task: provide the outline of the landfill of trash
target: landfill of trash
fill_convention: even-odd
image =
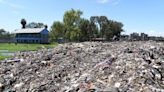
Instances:
[[[0,92],[104,92],[164,92],[164,43],[160,42],[148,41],[146,42],[138,41],[136,42],[93,42],[71,43],[67,43],[56,46],[58,47],[47,49],[42,49],[38,51],[19,52],[15,54],[15,58],[6,60],[0,61]]]

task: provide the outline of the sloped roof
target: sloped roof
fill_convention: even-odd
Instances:
[[[15,33],[39,33],[45,29],[46,28],[26,28],[24,29],[19,29],[14,32]]]

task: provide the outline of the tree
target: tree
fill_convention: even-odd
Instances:
[[[0,38],[10,38],[11,36],[11,34],[3,29],[0,29]]]
[[[48,28],[48,26],[43,23],[39,23],[41,22],[37,23],[38,24],[37,28],[43,28],[47,26]]]
[[[26,28],[44,28],[46,26],[42,23],[32,22],[28,24],[27,24]]]
[[[123,31],[122,26],[123,28],[123,24],[120,22],[115,21],[111,20],[110,20],[105,16],[91,16],[90,19],[91,23],[95,23],[93,24],[97,23],[99,25],[97,25],[99,29],[100,34],[98,35],[101,35],[102,38],[106,38],[108,40],[114,36],[115,36],[119,37],[122,31]]]
[[[90,21],[86,19],[82,19],[81,18],[79,27],[81,31],[81,36],[80,40],[83,41],[89,40],[90,36],[90,32],[91,28],[90,25]]]
[[[6,31],[4,29],[0,29],[0,35],[4,34]]]
[[[82,11],[78,10],[71,9],[71,10],[65,12],[63,20],[66,32],[65,36],[67,40],[68,39],[70,41],[79,41],[81,36],[81,31],[79,27],[81,18],[82,13],[83,15]]]
[[[22,28],[25,28],[26,26],[26,20],[25,19],[21,19]]]
[[[63,22],[54,22],[51,28],[50,35],[52,36],[49,36],[53,39],[63,38],[68,41],[85,41],[92,40],[92,38],[97,37],[105,38],[109,40],[111,38],[114,36],[119,36],[123,29],[122,30],[123,24],[121,22],[117,22],[117,21],[110,20],[105,16],[91,16],[89,20],[82,18],[81,19],[81,14],[82,16],[83,12],[79,10],[77,10],[72,9],[65,12],[63,18]]]
[[[109,21],[107,17],[105,16],[100,16],[98,20],[99,25],[100,23],[100,27],[101,37],[104,38],[105,36],[106,31],[110,29],[109,28],[108,25],[109,27],[108,22],[109,24],[108,20]]]
[[[4,29],[0,29],[0,38],[3,38],[6,32]]]
[[[80,25],[79,24],[81,31],[82,35],[81,36],[81,41],[86,41],[90,40],[95,37],[96,37],[97,33],[98,35],[98,30],[96,26],[93,22],[91,22],[88,20],[83,18],[82,20],[81,18]]]
[[[120,22],[115,21],[111,20],[109,20],[108,27],[109,30],[106,31],[106,36],[107,40],[109,40],[115,36],[115,37],[119,38],[121,33],[122,31],[123,33],[123,29],[121,28],[123,28],[123,24]]]
[[[110,28],[112,31],[113,35],[114,37],[114,35],[119,37],[121,33],[122,31],[123,33],[123,29],[121,28],[123,28],[123,24],[120,22],[115,21],[111,20],[110,23]]]
[[[55,40],[54,39],[56,40],[60,38],[65,38],[65,29],[64,24],[58,21],[55,21],[51,27],[50,34],[51,40]]]
[[[96,26],[98,26],[101,37],[104,38],[105,36],[106,30],[108,30],[108,21],[109,21],[107,17],[105,16],[91,16],[90,19],[91,23],[92,23],[96,24],[94,23],[99,24]]]

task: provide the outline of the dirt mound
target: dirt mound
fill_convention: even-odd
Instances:
[[[164,43],[148,42],[114,42],[110,43],[94,42],[85,42],[81,43],[69,43],[57,46],[56,48],[50,49],[43,49],[38,51],[22,52],[17,53],[14,59],[10,60],[0,61],[0,92],[95,92],[99,91],[122,92],[155,92],[153,91],[159,92],[164,91],[164,77],[163,79],[164,73]]]

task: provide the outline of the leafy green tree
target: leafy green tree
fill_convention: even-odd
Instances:
[[[90,40],[95,37],[97,36],[98,32],[98,30],[96,26],[93,22],[90,22],[89,20],[82,18],[84,19],[81,19],[80,23],[80,27],[82,34],[81,41],[86,41]]]
[[[108,25],[109,27],[108,22],[109,21],[108,18],[105,16],[100,16],[98,20],[99,25],[100,23],[100,27],[101,37],[104,38],[105,36],[106,31],[110,30],[109,29]]]
[[[27,24],[26,28],[44,28],[45,27],[44,23],[40,23],[32,22],[28,24]]]
[[[94,38],[98,37],[99,34],[98,29],[98,28],[95,23],[91,22],[90,21],[89,29],[90,27],[89,34],[90,39],[91,41],[93,37]]]
[[[0,35],[4,34],[6,31],[4,29],[0,29]]]
[[[125,31],[123,29],[123,24],[120,22],[115,21],[111,20],[110,21],[110,30],[112,31],[113,37],[114,35],[118,37],[119,37],[121,33],[121,32]]]
[[[85,41],[89,40],[90,36],[91,26],[90,25],[90,21],[86,19],[82,19],[81,18],[79,27],[81,31],[81,34],[80,41]]]
[[[0,29],[0,38],[4,38],[2,39],[7,38],[11,38],[11,34],[3,29]]]
[[[25,28],[26,26],[26,20],[25,19],[21,19],[21,22],[20,23],[22,24],[22,28]]]
[[[106,39],[109,40],[115,36],[118,38],[120,37],[121,32],[125,31],[123,29],[123,24],[120,22],[115,21],[111,20],[110,19],[107,27],[109,27],[106,29],[110,29],[106,31]]]
[[[91,22],[94,23],[99,24],[97,25],[99,28],[99,32],[102,38],[106,37],[105,36],[106,30],[109,30],[107,29],[108,27],[108,21],[109,21],[107,17],[105,16],[91,16],[90,19]]]
[[[99,33],[100,31],[99,36],[100,34],[102,38],[106,38],[108,40],[114,36],[115,36],[119,37],[121,33],[122,31],[123,33],[123,29],[121,28],[123,28],[123,24],[120,22],[115,21],[111,20],[110,20],[105,16],[91,16],[90,20],[92,23],[96,23],[99,25],[97,25],[99,28]]]
[[[60,38],[65,38],[65,28],[64,24],[58,21],[55,21],[51,27],[50,34],[49,32],[51,40],[56,40]]]
[[[63,20],[66,32],[65,37],[67,39],[70,41],[79,41],[81,36],[81,31],[79,27],[81,18],[82,13],[83,15],[82,11],[78,10],[71,9],[71,10],[65,12]]]
[[[39,23],[41,22],[37,23],[37,25],[38,23],[37,28],[45,28],[43,27],[48,26],[43,23]]]
[[[97,37],[105,38],[108,39],[108,40],[114,36],[119,36],[123,29],[122,30],[123,24],[121,22],[117,22],[117,21],[110,20],[105,16],[91,16],[89,20],[82,18],[81,19],[81,14],[82,16],[83,12],[79,10],[77,10],[72,9],[65,12],[63,18],[63,22],[54,22],[51,28],[50,35],[50,36],[52,39],[56,39],[63,38],[68,41],[83,41],[92,40],[92,38]]]
[[[3,29],[0,29],[0,38],[3,38],[5,33],[7,32]]]

